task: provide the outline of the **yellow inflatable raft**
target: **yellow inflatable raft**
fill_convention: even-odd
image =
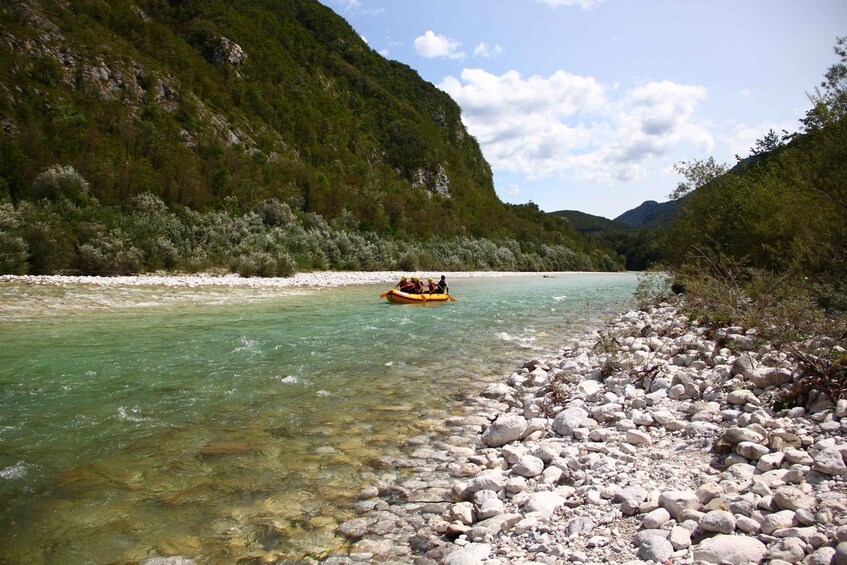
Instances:
[[[396,289],[392,289],[380,296],[385,296],[389,302],[404,304],[406,304],[440,303],[449,300],[455,301],[455,299],[446,294],[411,294],[400,291]]]

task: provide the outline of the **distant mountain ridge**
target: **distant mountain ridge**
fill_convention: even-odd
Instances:
[[[679,209],[681,200],[676,200],[660,203],[653,200],[649,200],[644,202],[637,207],[627,211],[615,218],[611,219],[573,210],[561,210],[550,213],[553,215],[567,218],[575,229],[583,233],[588,233],[618,229],[635,228],[656,228],[667,227],[673,220]]]
[[[576,230],[594,242],[611,247],[625,258],[625,262],[627,270],[643,270],[660,259],[659,241],[661,232],[670,225],[679,210],[682,199],[663,203],[649,200],[611,220],[607,218],[572,210],[562,210],[549,213],[554,216],[566,218]]]
[[[678,211],[680,204],[680,200],[673,200],[666,202],[660,203],[653,200],[648,200],[635,208],[623,213],[613,220],[634,228],[657,227],[667,227],[671,222]]]

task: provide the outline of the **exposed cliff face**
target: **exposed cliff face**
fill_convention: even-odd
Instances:
[[[450,197],[449,184],[449,177],[440,163],[435,171],[429,171],[422,168],[417,170],[413,182],[413,186],[424,188],[432,194],[443,196],[448,198]]]

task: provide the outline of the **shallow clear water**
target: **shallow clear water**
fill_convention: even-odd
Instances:
[[[350,517],[354,496],[384,471],[379,458],[403,449],[405,439],[437,428],[446,415],[461,412],[460,394],[506,376],[521,361],[560,346],[592,320],[629,305],[637,278],[630,274],[561,274],[554,277],[518,277],[450,280],[457,302],[434,305],[393,305],[377,297],[385,285],[302,292],[237,288],[193,288],[0,285],[0,563],[125,563],[156,555],[187,555],[206,563],[229,563],[248,555],[294,559],[343,547],[335,526]]]

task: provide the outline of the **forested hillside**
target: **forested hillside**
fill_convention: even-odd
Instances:
[[[802,121],[800,132],[782,137],[771,131],[757,142],[751,158],[741,161],[728,172],[706,176],[691,174],[700,181],[681,185],[687,194],[677,219],[664,234],[664,259],[678,271],[680,280],[689,286],[708,290],[714,298],[721,288],[728,297],[720,308],[722,317],[738,320],[739,312],[748,311],[751,304],[781,304],[784,311],[790,310],[781,300],[808,300],[795,313],[802,317],[810,317],[816,304],[829,313],[847,310],[847,121],[847,41],[847,37],[838,39],[835,50],[840,60],[828,69],[820,86],[810,97],[814,105]]]
[[[584,239],[565,221],[547,216],[533,206],[507,206],[494,193],[491,171],[474,138],[465,131],[457,104],[407,66],[385,59],[371,49],[344,20],[315,0],[199,1],[28,0],[0,5],[0,230],[0,272],[86,272],[110,274],[163,268],[194,270],[225,266],[246,274],[285,274],[293,270],[333,268],[394,268],[617,269],[622,265],[614,252]]]

